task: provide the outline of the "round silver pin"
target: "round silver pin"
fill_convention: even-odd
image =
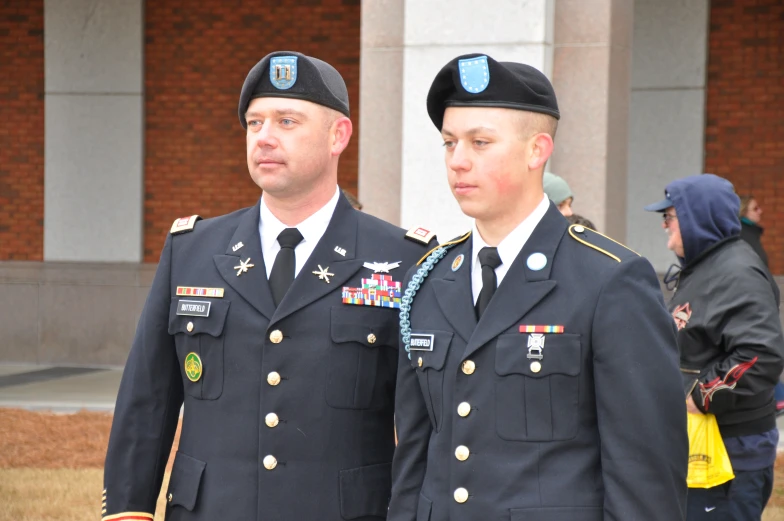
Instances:
[[[538,271],[544,268],[547,264],[547,259],[545,255],[541,253],[537,252],[530,255],[527,260],[527,264],[528,268],[534,271]]]
[[[573,228],[576,233],[584,233],[585,230],[583,226],[579,225],[577,225]]]
[[[465,257],[464,254],[459,254],[454,260],[452,264],[452,271],[455,272],[462,266]]]

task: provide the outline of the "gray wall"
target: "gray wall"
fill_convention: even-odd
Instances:
[[[0,267],[0,320],[0,362],[101,366],[124,365],[143,306],[157,265],[67,263],[1,262]]]
[[[140,262],[142,257],[143,163],[143,0],[46,0],[44,4],[45,82],[45,179],[44,260],[75,261]]]
[[[703,149],[709,0],[635,0],[632,54],[632,77],[627,194],[627,246],[650,259],[657,271],[664,272],[676,259],[666,248],[666,237],[661,225],[661,215],[645,213],[642,209],[644,205],[662,199],[665,184],[675,179],[701,173],[703,168]]]

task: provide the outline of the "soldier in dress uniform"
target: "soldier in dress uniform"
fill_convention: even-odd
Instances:
[[[197,215],[176,220],[166,241],[122,378],[106,460],[103,520],[152,520],[181,408],[184,404],[180,442],[167,491],[166,520],[237,521],[368,520],[385,518],[391,489],[391,462],[394,449],[393,408],[398,352],[401,281],[405,271],[426,253],[433,234],[420,228],[407,232],[352,208],[337,187],[337,162],[352,134],[347,89],[338,71],[323,61],[294,52],[275,52],[262,59],[248,74],[239,97],[239,118],[246,131],[248,171],[264,194],[255,206],[203,221]]]
[[[426,98],[429,115],[444,140],[448,182],[463,212],[475,220],[472,231],[435,249],[406,278],[401,317],[402,348],[396,394],[396,422],[399,444],[393,462],[393,488],[389,521],[463,521],[483,519],[521,521],[676,521],[684,518],[688,448],[685,407],[679,372],[675,327],[666,310],[655,273],[648,261],[610,238],[578,225],[570,225],[543,193],[542,170],[551,153],[559,113],[553,88],[542,72],[523,64],[496,61],[485,55],[464,55],[449,62],[437,75]]]

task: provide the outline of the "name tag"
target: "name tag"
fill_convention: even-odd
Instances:
[[[410,350],[421,351],[433,351],[434,343],[434,335],[432,334],[411,333],[410,338]]]
[[[209,317],[211,302],[207,301],[179,300],[176,315],[192,316]]]

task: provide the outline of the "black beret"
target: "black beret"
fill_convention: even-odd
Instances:
[[[433,81],[427,97],[427,108],[429,116],[437,128],[441,130],[445,108],[452,106],[471,106],[508,108],[547,114],[559,119],[560,115],[554,90],[551,83],[543,73],[528,65],[512,62],[498,62],[488,56],[480,54],[471,54],[457,57],[444,66]]]
[[[268,54],[251,69],[246,78],[241,91],[238,110],[239,118],[244,129],[248,127],[244,116],[252,99],[263,97],[280,97],[301,99],[328,107],[349,116],[349,100],[346,85],[340,73],[333,67],[324,61],[295,52],[279,51]]]

